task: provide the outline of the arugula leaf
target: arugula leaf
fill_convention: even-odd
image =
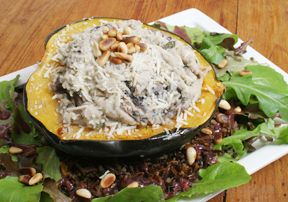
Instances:
[[[235,162],[223,161],[224,162],[219,162],[213,165],[212,165],[205,169],[200,169],[199,174],[202,179],[198,182],[193,185],[188,191],[182,193],[167,201],[175,201],[182,198],[190,198],[204,195],[218,191],[234,187],[239,186],[248,182],[252,177],[248,174],[243,166]]]
[[[263,136],[270,137],[277,140],[274,142],[277,144],[287,144],[288,142],[288,126],[286,126],[279,128],[275,128],[274,125],[274,121],[270,119],[267,121],[258,125],[255,129],[250,131],[246,129],[241,129],[232,134],[232,135],[225,138],[219,143],[214,146],[215,151],[216,150],[222,150],[223,146],[230,148],[232,148],[235,153],[236,151],[237,157],[238,159],[243,156],[247,153],[246,149],[243,143],[243,141],[247,140],[254,137]]]
[[[139,202],[159,202],[164,201],[164,195],[162,190],[161,187],[153,185],[149,185],[141,188],[126,188],[122,190],[116,194],[112,196],[97,198],[93,199],[92,202],[124,202],[128,201]]]
[[[57,180],[61,179],[60,166],[60,161],[56,153],[54,148],[48,146],[44,146],[37,149],[38,155],[36,161],[36,162],[42,166],[42,169],[45,177],[48,178],[54,179],[55,181],[59,181]]]
[[[40,196],[43,188],[42,184],[40,184],[33,186],[27,186],[19,182],[17,177],[12,177],[8,176],[3,179],[0,180],[0,202],[16,201],[27,202],[36,202],[40,200]]]
[[[288,120],[288,84],[284,80],[282,75],[271,68],[266,66],[258,65],[248,66],[244,68],[252,72],[252,75],[240,76],[239,73],[234,73],[229,81],[224,81],[223,84],[228,88],[224,96],[227,99],[238,98],[243,105],[247,106],[253,98],[256,98],[260,109],[264,112],[267,117],[271,117],[279,112],[281,116],[284,120]]]

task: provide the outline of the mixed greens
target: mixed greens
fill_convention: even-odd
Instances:
[[[182,198],[191,198],[201,196],[247,183],[251,178],[243,167],[235,161],[239,159],[251,151],[251,147],[257,141],[261,141],[265,144],[288,144],[288,124],[282,124],[288,122],[288,85],[280,74],[271,68],[243,58],[241,54],[245,52],[246,43],[235,49],[234,46],[238,39],[238,35],[211,33],[205,32],[198,28],[172,26],[162,23],[156,23],[155,26],[176,33],[194,46],[210,63],[214,64],[218,77],[226,87],[224,98],[232,103],[242,106],[243,110],[240,114],[244,121],[253,120],[256,127],[243,127],[224,138],[213,147],[219,152],[218,162],[199,171],[199,179],[185,192],[180,193],[173,198],[168,199],[168,201],[176,201]],[[15,90],[18,81],[18,77],[10,81],[0,82],[0,179],[0,202],[13,201],[67,201],[71,200],[57,189],[56,182],[61,179],[60,160],[54,148],[48,144],[34,127],[29,118],[21,101],[17,101]],[[125,188],[114,195],[92,199],[93,202],[103,201],[107,202],[138,201],[152,202],[157,201],[165,201],[163,192],[160,186],[150,185],[140,188]],[[16,174],[18,158],[23,158],[9,152],[9,147],[14,144],[21,145],[25,155],[30,156],[35,155],[33,165],[44,174],[44,181],[33,186],[27,186],[20,182]],[[244,75],[238,73],[244,70],[250,74]],[[25,145],[33,145],[33,147],[26,148]],[[8,137],[8,130],[13,140]]]

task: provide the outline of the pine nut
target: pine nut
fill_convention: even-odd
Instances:
[[[124,40],[123,39],[123,36],[121,32],[118,32],[116,35],[116,39],[120,41]]]
[[[91,199],[92,198],[92,194],[91,193],[88,189],[82,188],[77,190],[76,189],[76,194],[81,197],[87,199]]]
[[[118,32],[114,29],[110,29],[108,32],[108,36],[111,37],[116,37],[117,33]]]
[[[12,154],[19,154],[23,152],[23,149],[18,147],[11,146],[9,149],[9,153]]]
[[[26,185],[29,185],[29,181],[31,178],[31,176],[29,175],[20,175],[18,179],[19,181],[20,182]]]
[[[135,47],[136,52],[139,52],[141,49],[139,45],[137,44],[133,47]]]
[[[110,51],[104,51],[102,55],[98,57],[96,61],[100,66],[104,66],[108,60],[110,55]]]
[[[234,110],[234,112],[239,113],[241,113],[242,110],[240,106],[237,106]]]
[[[100,52],[99,46],[97,42],[94,42],[92,45],[92,50],[94,57],[99,57],[101,54],[101,50]]]
[[[208,135],[212,135],[213,133],[211,129],[209,128],[203,128],[202,127],[201,132]]]
[[[187,159],[189,165],[191,165],[195,162],[197,154],[196,150],[191,146],[192,147],[188,147],[186,151],[186,155]]]
[[[136,52],[136,50],[134,46],[132,46],[128,48],[128,54],[132,54]]]
[[[109,31],[110,30],[109,27],[105,26],[102,28],[102,32],[105,34],[107,34]]]
[[[128,49],[127,45],[123,42],[120,42],[118,46],[118,50],[119,52],[127,54],[128,53]]]
[[[20,174],[25,175],[34,176],[36,173],[37,172],[35,168],[31,167],[22,167],[24,168],[20,168],[19,171]]]
[[[226,67],[228,63],[227,59],[223,59],[217,66],[218,68],[222,69]]]
[[[42,173],[37,173],[32,177],[31,177],[29,181],[29,185],[31,185],[31,186],[36,184],[40,182],[43,178],[43,177]]]
[[[109,39],[105,39],[99,42],[99,46],[100,50],[105,51],[109,50],[112,45],[116,42],[116,39],[114,38],[107,38]]]
[[[126,187],[130,188],[134,188],[139,187],[139,183],[136,181],[135,181],[131,183]]]
[[[129,36],[124,38],[123,37],[123,41],[126,43],[131,43],[136,44],[140,42],[141,38],[137,36]]]
[[[229,121],[227,116],[224,114],[221,113],[217,114],[216,118],[217,122],[224,124],[228,123],[228,121]]]
[[[104,40],[105,39],[108,39],[109,38],[107,34],[104,34],[100,37]]]
[[[126,54],[118,52],[115,52],[116,57],[117,57],[124,60],[128,62],[132,62],[133,58],[133,56]]]
[[[113,51],[116,51],[118,48],[120,42],[118,41],[117,41],[109,48]]]
[[[129,26],[128,26],[124,28],[123,33],[124,35],[128,35],[131,34],[132,30]]]
[[[240,72],[240,76],[252,75],[252,72],[248,70],[243,70]]]
[[[108,174],[104,176],[101,180],[100,185],[102,188],[107,188],[109,187],[115,182],[116,178],[115,174],[111,173],[108,173]]]
[[[147,49],[147,45],[143,43],[139,43],[138,45],[140,46],[140,50],[141,52],[145,52]]]
[[[111,62],[115,64],[119,64],[124,63],[122,62],[124,61],[119,58],[110,56],[109,58],[110,62]]]
[[[226,100],[222,99],[221,100],[219,103],[219,107],[225,110],[230,110],[231,108],[231,106]]]

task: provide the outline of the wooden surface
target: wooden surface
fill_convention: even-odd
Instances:
[[[40,60],[44,52],[43,42],[46,36],[54,29],[66,23],[69,23],[84,17],[95,16],[104,16],[139,19],[145,22],[150,22],[174,13],[193,7],[199,9],[208,15],[231,31],[238,34],[244,40],[253,39],[253,47],[281,67],[287,72],[288,70],[288,0],[224,0],[226,1],[214,0],[207,1],[201,0],[128,0],[105,0],[101,1],[95,0],[91,1],[85,0],[81,1],[69,0],[62,1],[58,0],[0,0],[0,76],[14,71],[30,65]],[[227,201],[288,201],[288,174],[287,170],[288,164],[288,155],[253,175],[253,178],[249,184],[227,191],[211,200],[212,202]]]

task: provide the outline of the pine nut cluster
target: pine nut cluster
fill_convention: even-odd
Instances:
[[[132,30],[129,26],[124,28],[123,33],[115,29],[117,28],[110,28],[106,26],[102,28],[103,33],[102,38],[99,42],[94,42],[92,48],[94,56],[97,57],[97,63],[101,66],[103,66],[109,61],[115,64],[120,64],[124,62],[132,62],[133,58],[132,54],[138,52],[143,52],[147,50],[147,45],[141,42],[141,38],[137,36],[131,36]]]

